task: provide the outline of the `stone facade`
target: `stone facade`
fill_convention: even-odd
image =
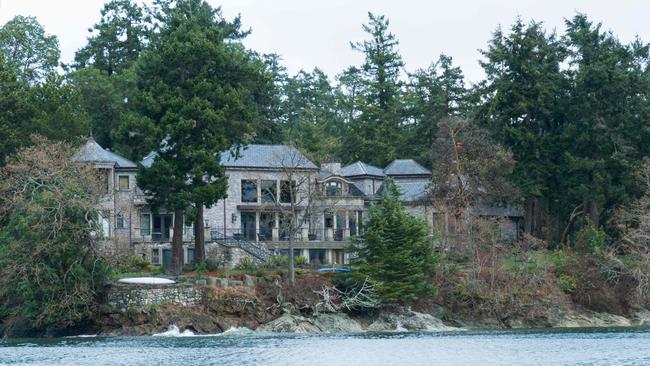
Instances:
[[[280,145],[250,145],[240,151],[238,157],[226,152],[222,153],[221,162],[228,180],[227,197],[204,210],[204,227],[207,257],[228,268],[232,268],[244,258],[264,261],[273,254],[287,254],[291,235],[295,256],[303,256],[312,264],[343,264],[349,261],[345,248],[350,238],[359,234],[370,204],[378,199],[389,177],[402,190],[402,199],[409,213],[423,217],[435,232],[442,233],[444,238],[453,238],[455,226],[445,213],[437,212],[426,198],[432,173],[412,160],[396,160],[382,170],[359,161],[342,168],[338,160],[325,161],[319,168],[293,147]],[[107,193],[100,205],[103,227],[103,250],[113,255],[121,254],[141,256],[155,264],[169,265],[171,257],[171,239],[173,235],[173,215],[163,210],[154,213],[147,207],[144,193],[137,187],[136,164],[102,148],[92,140],[84,148],[83,160],[91,162],[106,172]],[[502,236],[510,240],[517,240],[519,228],[516,213],[502,214]],[[192,221],[183,225],[184,256],[186,264],[193,261],[194,231]],[[297,227],[294,231],[287,229],[295,209]],[[155,161],[156,155],[152,153],[141,162],[146,167]],[[294,205],[282,194],[290,190],[294,193]]]

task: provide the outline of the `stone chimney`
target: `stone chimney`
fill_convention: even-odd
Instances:
[[[340,175],[341,173],[341,159],[336,157],[331,157],[327,158],[324,158],[321,163],[321,169],[325,171],[329,171],[331,173],[336,175]]]

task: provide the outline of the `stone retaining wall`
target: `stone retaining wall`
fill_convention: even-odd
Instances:
[[[168,304],[174,305],[187,306],[197,305],[201,303],[206,288],[201,287],[184,285],[170,285],[150,286],[128,285],[113,285],[107,294],[107,304],[113,306],[121,308]]]

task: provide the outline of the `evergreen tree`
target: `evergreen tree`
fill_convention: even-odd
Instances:
[[[294,142],[300,148],[310,152],[312,157],[319,160],[327,156],[335,156],[340,150],[339,142],[342,135],[341,131],[342,125],[339,113],[337,113],[336,94],[327,77],[321,70],[315,69],[311,72],[301,71],[295,76],[288,79],[286,87],[286,96],[287,100],[285,104],[286,120],[286,132],[288,140]]]
[[[226,196],[226,181],[218,152],[226,150],[234,144],[243,142],[253,134],[261,114],[260,100],[266,90],[265,64],[245,49],[239,40],[247,33],[241,31],[239,17],[231,22],[224,20],[220,12],[201,0],[160,1],[161,12],[157,16],[160,22],[160,31],[152,38],[150,47],[142,53],[138,63],[138,91],[134,104],[143,117],[136,121],[144,126],[137,130],[150,129],[163,139],[154,147],[157,157],[150,167],[140,167],[139,185],[150,194],[149,202],[155,208],[164,207],[174,212],[174,234],[172,240],[172,270],[178,274],[183,262],[182,241],[183,213],[195,206],[197,211]],[[197,260],[202,260],[202,241],[197,237],[196,249]],[[203,215],[197,213],[195,227],[203,227]]]
[[[468,92],[464,85],[464,79],[461,68],[452,66],[452,58],[443,54],[429,68],[418,70],[410,76],[410,80],[405,97],[405,103],[409,120],[405,133],[406,133],[407,142],[401,146],[401,156],[414,158],[427,166],[431,166],[431,147],[436,138],[437,128],[438,123],[446,117],[465,115],[468,108],[467,104]]]
[[[130,0],[113,0],[105,4],[101,12],[101,20],[88,31],[94,34],[88,38],[88,44],[75,53],[75,66],[79,69],[92,66],[110,76],[132,66],[147,42],[150,22],[150,18],[142,7]]]
[[[4,62],[3,56],[0,54],[0,112],[0,142],[0,166],[4,165],[6,157],[16,152],[18,148],[29,143],[28,136],[30,131],[32,130],[31,121],[36,111],[31,101],[31,97],[29,93],[29,88],[22,82],[18,80],[15,68]]]
[[[4,61],[15,68],[19,79],[28,83],[33,84],[43,80],[47,75],[55,71],[58,65],[60,54],[58,41],[56,36],[46,34],[42,26],[38,22],[35,17],[16,16],[4,25],[0,27],[0,53],[3,57]]]
[[[548,207],[561,200],[559,181],[563,148],[560,138],[565,118],[568,81],[560,68],[567,55],[564,47],[554,34],[546,34],[540,23],[533,22],[527,25],[518,19],[512,27],[509,34],[504,34],[500,29],[495,32],[487,50],[482,52],[486,59],[481,64],[486,74],[486,80],[479,85],[478,92],[482,101],[478,108],[477,117],[479,123],[489,129],[497,141],[513,152],[516,163],[513,174],[513,181],[526,199],[525,226],[527,232],[540,236],[544,226],[542,220]]]
[[[600,23],[595,25],[584,15],[578,15],[566,22],[567,29],[564,41],[569,52],[570,65],[568,74],[572,81],[568,106],[569,122],[565,125],[563,139],[567,148],[564,155],[566,178],[562,180],[564,201],[568,203],[564,209],[563,216],[567,217],[577,207],[581,207],[577,211],[589,216],[591,222],[597,226],[601,223],[601,215],[613,208],[626,203],[641,193],[635,177],[643,157],[650,153],[648,121],[650,117],[650,80],[646,71],[650,60],[648,45],[638,40],[628,45],[623,44],[610,32],[602,32]]]
[[[402,120],[402,83],[399,78],[403,65],[402,60],[397,48],[398,42],[395,36],[388,30],[389,22],[387,18],[369,13],[369,23],[363,26],[364,31],[369,35],[370,39],[365,41],[351,44],[352,48],[357,51],[363,52],[365,60],[360,70],[360,74],[362,82],[362,101],[359,105],[359,114],[349,121],[343,144],[342,154],[345,161],[362,160],[375,165],[382,166],[396,158],[398,154],[398,147],[404,142],[401,130]],[[383,151],[377,155],[376,151]]]
[[[431,285],[425,280],[431,275],[435,265],[429,228],[424,219],[408,214],[400,202],[398,188],[389,181],[378,205],[370,207],[369,220],[364,223],[364,231],[358,238],[352,248],[356,255],[354,263],[358,271],[369,276],[376,284],[376,288],[382,301],[387,304],[408,303],[432,291]]]

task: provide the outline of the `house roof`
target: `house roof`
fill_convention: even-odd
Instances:
[[[394,181],[391,183],[396,185],[400,193],[400,200],[404,202],[412,202],[420,200],[426,198],[429,190],[430,182],[426,180],[420,181],[411,181],[407,182],[399,181]],[[383,192],[386,187],[387,182],[384,182],[377,192],[377,195],[380,196]]]
[[[421,175],[425,175],[430,176],[432,172],[421,165],[412,159],[396,159],[387,166],[383,171],[385,175],[392,176],[404,176]]]
[[[234,157],[230,150],[221,153],[221,165],[225,167],[244,168],[277,168],[312,169],[317,170],[319,168],[296,148],[288,145],[260,145],[253,144],[244,146],[239,149],[239,156]]]
[[[106,163],[112,163],[118,168],[136,168],[137,164],[119,155],[103,148],[91,137],[86,142],[82,147],[76,156],[74,160],[87,162]]]
[[[346,166],[341,169],[341,175],[345,177],[370,175],[369,176],[385,177],[386,176],[382,170],[382,169],[365,163],[360,161],[357,161]]]
[[[225,167],[236,168],[265,168],[278,169],[282,168],[309,169],[318,169],[318,167],[296,148],[288,145],[264,145],[253,144],[240,147],[238,156],[234,157],[231,150],[220,152],[220,164]],[[143,159],[141,163],[146,167],[150,167],[159,154],[152,152]]]

